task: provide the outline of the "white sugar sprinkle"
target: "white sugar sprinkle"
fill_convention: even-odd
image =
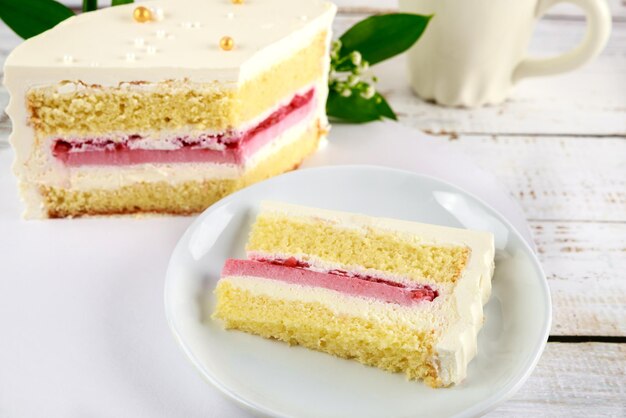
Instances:
[[[156,21],[160,21],[163,20],[164,16],[164,12],[163,9],[157,7],[153,9],[153,14]]]

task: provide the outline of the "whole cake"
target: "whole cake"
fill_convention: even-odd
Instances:
[[[222,320],[226,328],[240,330],[325,352],[393,372],[404,372],[409,379],[423,379],[429,386],[440,387],[458,383],[466,377],[467,365],[477,352],[477,335],[483,323],[483,307],[490,295],[494,261],[493,235],[488,233],[274,203],[265,202],[252,228],[247,246],[248,260],[228,259],[216,288],[217,304],[213,317]]]
[[[314,0],[229,1],[225,0],[160,0],[108,8],[70,18],[50,30],[21,44],[6,58],[4,83],[12,96],[7,111],[14,127],[10,140],[15,150],[15,168],[28,217],[63,217],[150,212],[180,214],[197,213],[225,195],[251,183],[294,168],[313,151],[328,128],[324,110],[327,93],[330,29],[336,8],[329,2]]]

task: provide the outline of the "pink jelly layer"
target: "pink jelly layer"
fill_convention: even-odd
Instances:
[[[415,285],[411,286],[378,278],[353,274],[337,274],[336,270],[324,273],[310,270],[305,267],[291,266],[287,264],[278,264],[251,260],[227,259],[222,272],[222,277],[231,276],[249,276],[275,280],[299,285],[325,288],[353,296],[366,297],[407,306],[426,301],[432,301],[438,296],[438,292],[427,285]]]
[[[195,163],[242,164],[257,151],[291,127],[302,121],[314,110],[315,105],[314,94],[316,90],[312,89],[301,95],[297,95],[287,104],[281,107],[253,128],[235,135],[204,135],[198,138],[178,137],[174,141],[179,148],[166,150],[133,148],[131,142],[147,138],[137,135],[132,135],[119,143],[106,138],[83,139],[74,141],[57,138],[53,143],[52,154],[66,165],[71,166],[96,165],[128,165],[150,163]],[[219,150],[206,148],[206,145],[222,145],[225,149]]]

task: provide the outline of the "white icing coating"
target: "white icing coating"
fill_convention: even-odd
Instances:
[[[352,213],[324,210],[273,202],[262,202],[260,216],[282,216],[293,217],[310,222],[327,222],[339,228],[347,228],[364,232],[369,229],[380,230],[407,237],[417,237],[426,244],[467,246],[471,251],[470,258],[461,276],[454,285],[440,283],[436,285],[440,295],[431,303],[421,304],[416,307],[406,307],[343,295],[323,289],[304,288],[268,280],[237,278],[227,278],[246,289],[276,297],[319,301],[339,313],[368,317],[376,320],[406,323],[417,329],[437,330],[436,350],[439,364],[439,375],[444,385],[461,382],[466,376],[467,365],[477,352],[477,335],[483,323],[483,306],[489,298],[494,265],[494,242],[492,233],[475,231],[383,218],[376,218]]]
[[[22,79],[29,79],[35,84],[52,84],[64,79],[77,80],[104,85],[114,85],[123,80],[140,80],[157,81],[187,78],[207,82],[216,81],[241,83],[291,55],[321,31],[329,28],[336,10],[332,3],[320,0],[306,0],[302,1],[276,0],[251,1],[242,5],[235,5],[225,0],[155,0],[141,4],[162,9],[166,15],[162,20],[145,23],[135,22],[132,17],[135,4],[107,8],[69,18],[52,29],[26,41],[13,50],[5,62],[6,83],[13,84]],[[143,43],[155,43],[159,53],[149,57],[139,54],[136,62],[129,63],[124,57],[128,49],[136,39],[143,39]],[[219,48],[219,39],[227,35],[233,37],[237,48],[225,52]],[[95,73],[87,66],[90,61],[102,61],[102,70]],[[63,59],[64,55],[71,55],[73,59],[70,71]],[[272,30],[262,29],[269,23],[273,24]],[[298,18],[307,15],[306,21]]]

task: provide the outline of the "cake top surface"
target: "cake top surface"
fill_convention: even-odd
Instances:
[[[277,213],[289,216],[300,216],[329,221],[338,225],[355,228],[370,227],[407,234],[420,236],[426,244],[454,244],[472,247],[488,248],[493,247],[494,236],[491,232],[471,230],[430,224],[379,217],[368,216],[355,213],[314,208],[281,202],[263,201],[261,207],[261,213]]]
[[[288,54],[290,49],[306,46],[301,43],[330,22],[336,8],[332,3],[322,0],[245,0],[240,4],[235,4],[229,0],[156,0],[142,3],[112,7],[78,15],[37,36],[27,40],[15,49],[7,60],[6,67],[81,68],[113,68],[126,69],[181,68],[219,70],[237,69],[252,58],[261,56],[265,60],[275,60],[281,52]],[[133,18],[133,12],[139,5],[147,7],[152,11],[153,20],[141,24]],[[230,50],[220,48],[220,41],[224,36],[232,37],[235,46]]]

